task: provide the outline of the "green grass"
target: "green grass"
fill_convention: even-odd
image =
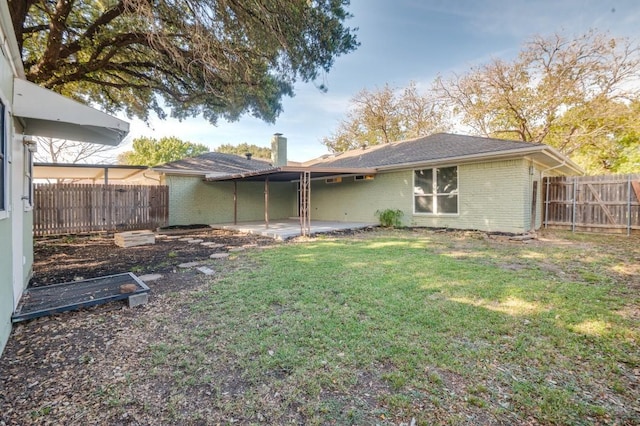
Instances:
[[[228,416],[248,422],[327,424],[360,424],[409,422],[414,417],[419,424],[481,422],[494,418],[515,423],[531,419],[548,424],[587,424],[595,422],[638,421],[638,412],[624,404],[638,404],[630,378],[639,364],[637,321],[623,312],[638,302],[638,295],[626,286],[627,278],[612,266],[622,258],[597,248],[585,251],[582,240],[572,245],[497,244],[474,235],[400,231],[387,231],[356,239],[321,239],[248,253],[242,265],[182,302],[190,310],[166,339],[151,346],[150,365],[170,378],[180,390],[204,385],[212,389],[211,409]]]

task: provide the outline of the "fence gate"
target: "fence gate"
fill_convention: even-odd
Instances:
[[[575,231],[587,231],[621,233],[629,234],[640,231],[640,174],[616,175],[571,177],[550,177],[544,179],[544,226],[568,229]]]
[[[108,231],[122,231],[154,228],[166,225],[168,218],[168,186],[118,185],[56,184],[34,184],[34,212],[33,227],[35,236]]]

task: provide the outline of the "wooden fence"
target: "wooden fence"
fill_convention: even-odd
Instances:
[[[640,231],[640,174],[625,175],[594,176],[574,177],[552,177],[544,179],[544,226],[582,231],[622,233],[629,234]]]
[[[168,218],[168,186],[63,184],[34,184],[34,235],[38,236],[107,231],[118,231],[150,229],[166,225]]]

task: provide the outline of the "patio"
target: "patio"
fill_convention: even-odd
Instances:
[[[301,236],[301,227],[299,219],[292,219],[288,220],[281,220],[269,222],[268,228],[264,221],[246,222],[235,224],[215,224],[210,226],[215,229],[233,230],[249,234],[253,234],[270,237],[279,240],[285,240],[296,237]],[[378,223],[348,222],[320,221],[311,221],[310,230],[310,235],[340,231],[361,229],[378,226]]]

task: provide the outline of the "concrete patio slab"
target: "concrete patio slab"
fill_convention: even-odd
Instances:
[[[301,232],[300,224],[298,220],[277,220],[269,223],[268,227],[265,226],[265,222],[244,222],[236,224],[215,224],[210,226],[215,229],[233,230],[245,233],[270,237],[279,240],[285,240],[300,236]],[[331,232],[343,230],[352,230],[378,226],[378,223],[348,222],[316,221],[311,221],[311,235]]]

